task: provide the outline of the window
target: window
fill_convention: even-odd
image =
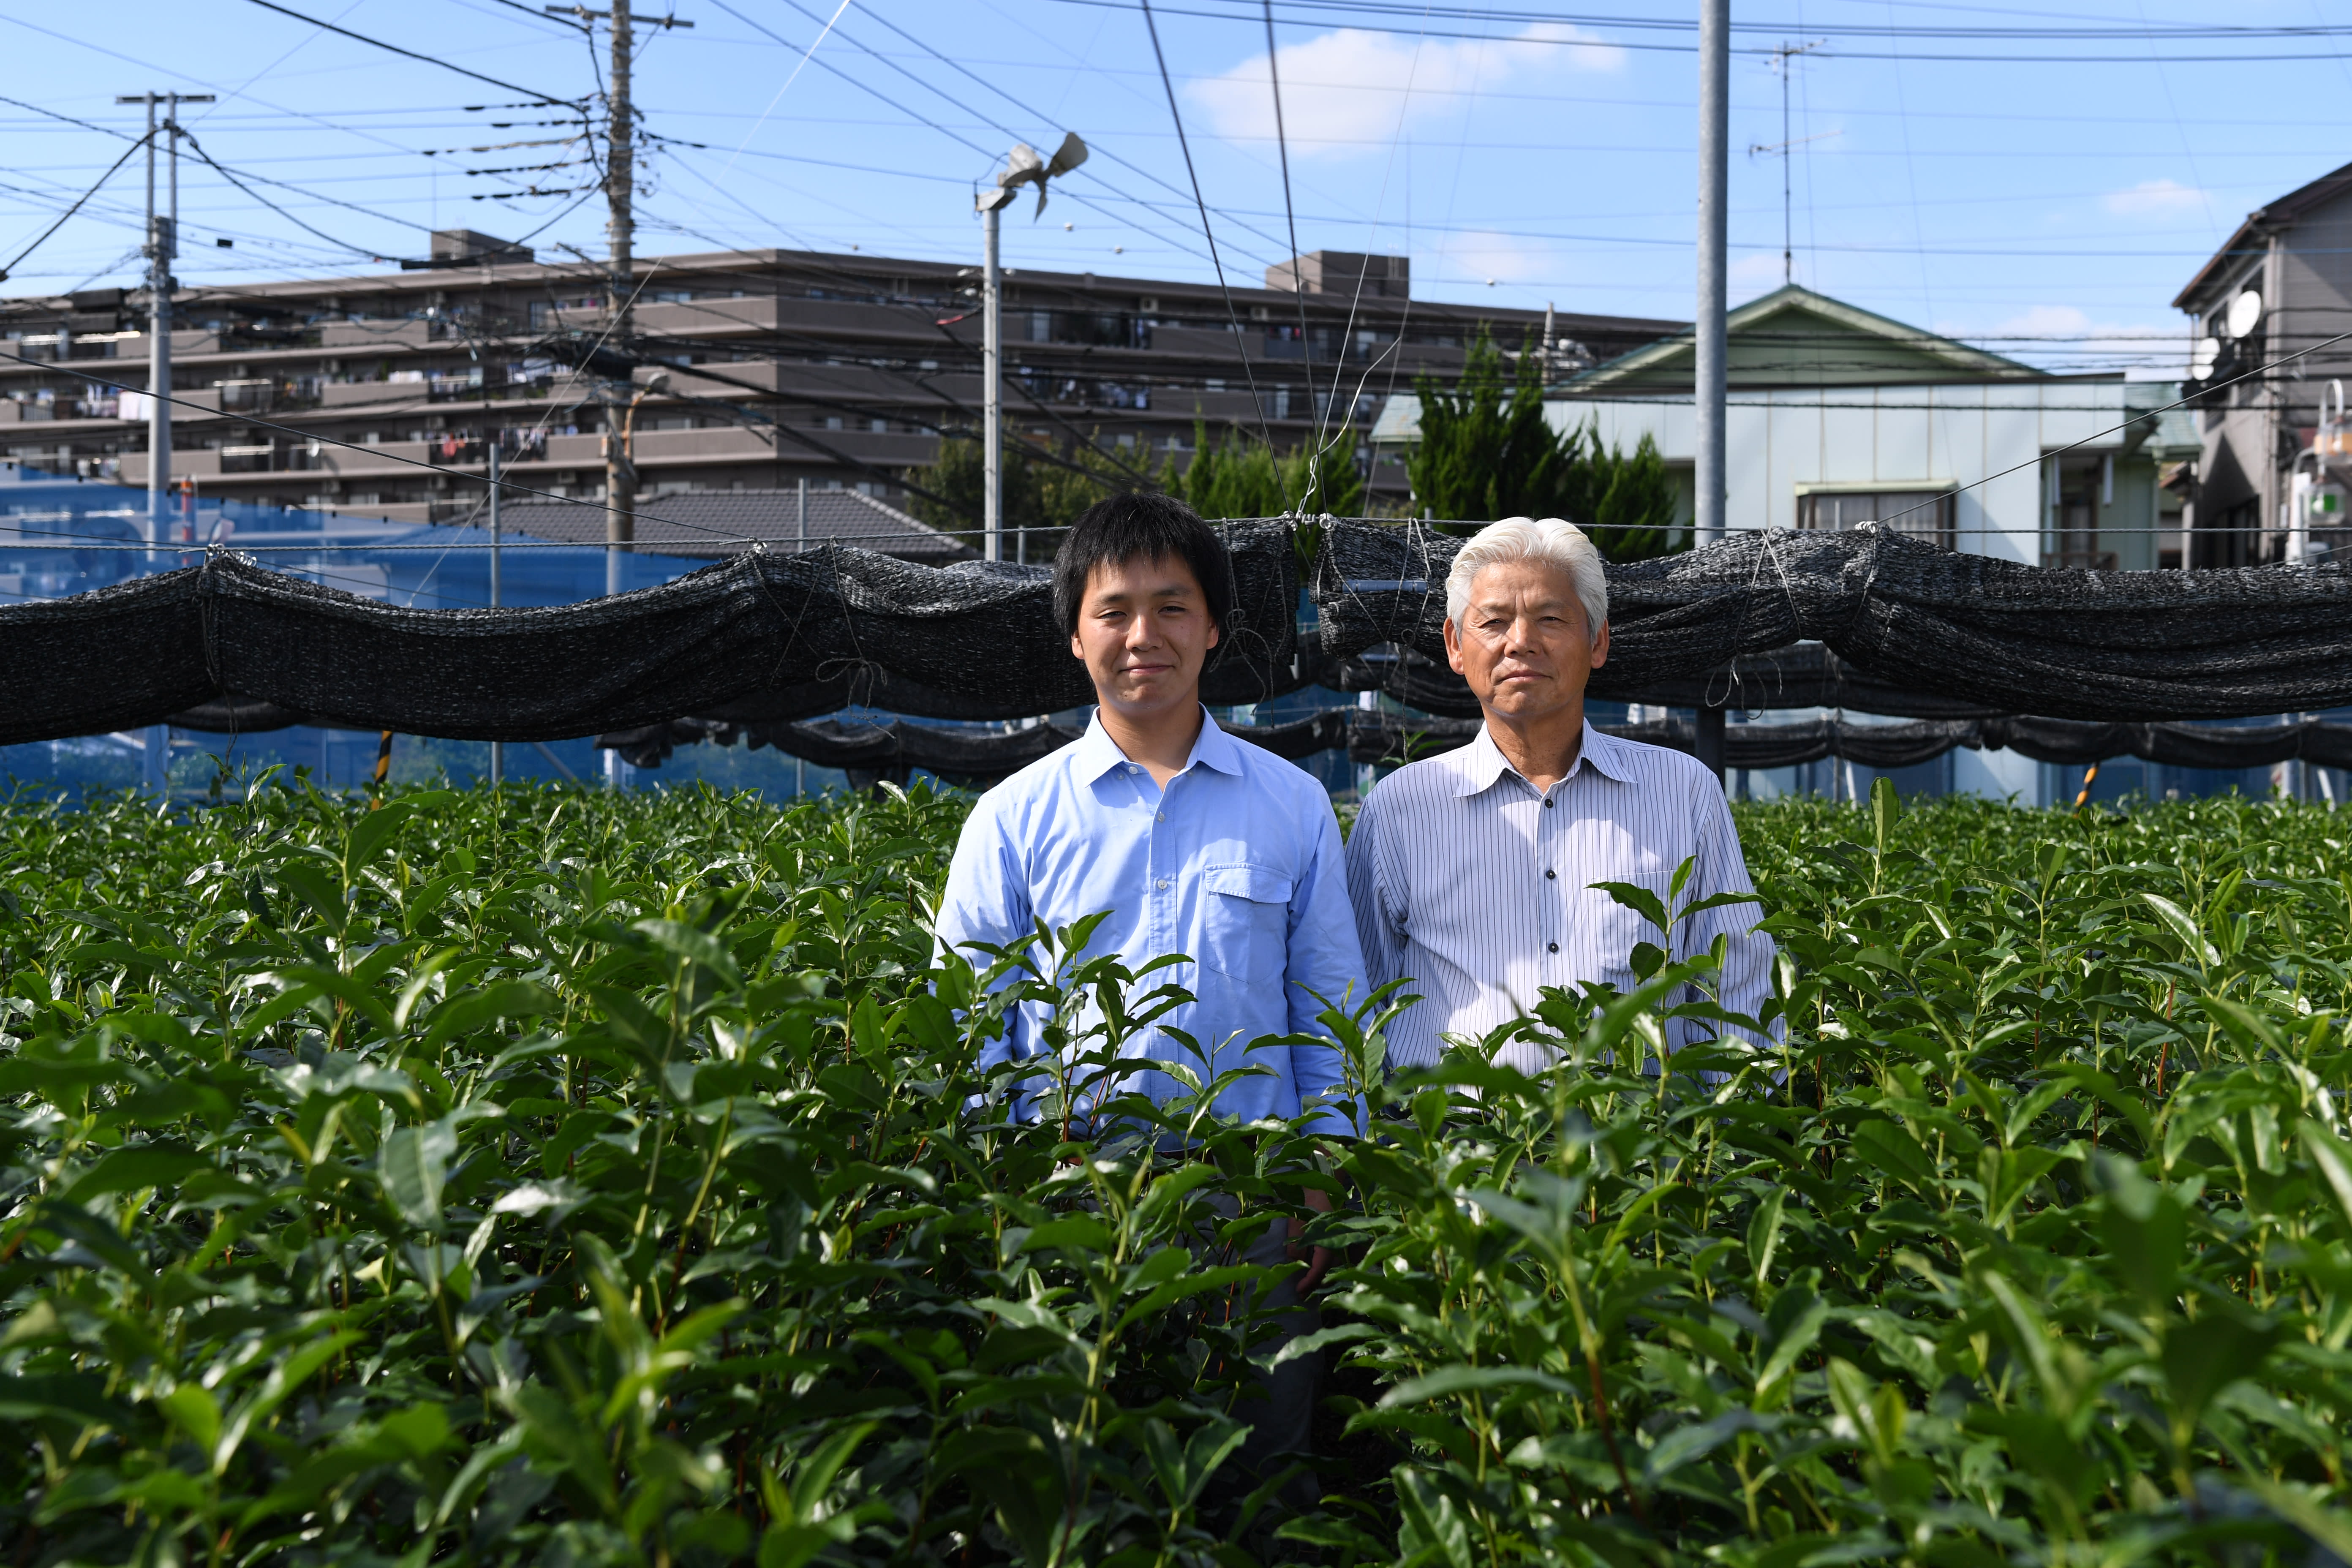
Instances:
[[[1947,549],[1953,548],[1957,494],[1949,490],[1916,489],[1863,492],[1838,490],[1813,490],[1799,496],[1799,525],[1801,529],[1836,531],[1850,529],[1865,521],[1879,521],[1896,532]]]

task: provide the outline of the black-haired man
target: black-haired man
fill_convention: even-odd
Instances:
[[[1227,1087],[1215,1110],[1242,1121],[1294,1117],[1323,1101],[1315,1125],[1353,1131],[1338,1050],[1329,1045],[1251,1045],[1267,1037],[1318,1033],[1318,1000],[1361,999],[1366,988],[1336,822],[1325,790],[1297,766],[1222,731],[1200,702],[1200,677],[1233,602],[1229,558],[1213,531],[1188,508],[1164,496],[1131,495],[1103,501],[1077,519],[1056,560],[1054,607],[1097,691],[1097,706],[1085,736],[992,788],[974,806],[961,837],[938,918],[942,946],[1022,942],[1041,921],[1056,929],[1106,910],[1087,951],[1118,953],[1133,965],[1177,952],[1190,961],[1154,976],[1179,984],[1196,999],[1165,1018],[1213,1056],[1201,1063],[1161,1029],[1146,1030],[1124,1047],[1137,1058],[1188,1061],[1204,1079],[1242,1064],[1271,1069]],[[1301,1357],[1297,1390],[1279,1373],[1244,1458],[1255,1461],[1305,1446],[1313,1372]],[[982,1065],[1029,1059],[1043,1051],[1044,1016],[1021,1011]],[[1148,1069],[1127,1081],[1158,1099],[1178,1093],[1177,1081]],[[1318,1248],[1296,1293],[1309,1294],[1329,1261]],[[1255,1261],[1280,1261],[1286,1238],[1276,1231]]]

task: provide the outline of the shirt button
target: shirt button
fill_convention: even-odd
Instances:
[[[1556,954],[1559,951],[1559,944],[1555,942],[1548,943],[1548,951]]]
[[[1156,820],[1164,822],[1165,818],[1165,814],[1163,810],[1156,814]]]
[[[1549,869],[1546,869],[1545,876],[1547,879],[1556,879],[1556,871]]]
[[[1552,808],[1555,804],[1554,800],[1547,795],[1543,802],[1545,808]]]
[[[1157,885],[1160,889],[1166,889],[1170,885],[1170,881],[1166,879],[1162,879],[1159,880]]]

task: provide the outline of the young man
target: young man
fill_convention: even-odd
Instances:
[[[1690,755],[1605,735],[1585,721],[1585,685],[1609,654],[1607,584],[1600,554],[1581,531],[1560,519],[1494,522],[1459,550],[1446,584],[1445,648],[1483,709],[1484,728],[1466,747],[1400,768],[1371,791],[1348,844],[1349,879],[1362,947],[1375,984],[1407,975],[1423,999],[1389,1027],[1389,1062],[1401,1067],[1436,1063],[1448,1033],[1476,1037],[1532,1009],[1541,987],[1604,980],[1633,990],[1632,948],[1659,936],[1643,919],[1591,885],[1603,880],[1639,884],[1665,902],[1677,868],[1695,858],[1694,875],[1673,907],[1752,888],[1719,781]],[[1704,911],[1676,931],[1674,952],[1706,952],[1718,933],[1730,939],[1719,989],[1724,1006],[1751,1017],[1769,994],[1772,942],[1753,931],[1756,906],[1734,903]],[[1549,1066],[1549,1049],[1523,1039],[1506,1046],[1499,1060],[1530,1073]],[[1685,1021],[1675,1021],[1669,1045],[1684,1044]]]
[[[1180,501],[1139,494],[1103,501],[1078,518],[1058,554],[1053,584],[1054,610],[1095,686],[1098,704],[1084,737],[1003,781],[976,802],[961,836],[938,917],[937,938],[950,951],[1030,940],[1039,920],[1055,930],[1104,910],[1087,952],[1118,954],[1131,966],[1179,952],[1187,962],[1154,973],[1150,984],[1175,983],[1195,998],[1161,1020],[1196,1041],[1205,1062],[1159,1026],[1143,1031],[1123,1048],[1136,1058],[1186,1062],[1205,1081],[1238,1065],[1271,1069],[1236,1081],[1214,1101],[1217,1114],[1244,1121],[1295,1117],[1323,1100],[1315,1126],[1353,1132],[1339,1052],[1330,1045],[1252,1045],[1264,1037],[1316,1033],[1322,1006],[1363,998],[1366,979],[1348,899],[1340,838],[1326,791],[1298,767],[1221,731],[1200,701],[1200,678],[1232,605],[1230,563],[1214,531]],[[1241,1457],[1254,1466],[1307,1445],[1315,1358],[1304,1357],[1274,1373]],[[1023,1007],[981,1064],[1028,1060],[1042,1053],[1044,1016]],[[1279,1289],[1271,1304],[1280,1310],[1310,1295],[1330,1261],[1316,1247],[1307,1272]],[[1274,1265],[1295,1254],[1297,1225],[1271,1226],[1247,1260]],[[1129,1077],[1126,1086],[1163,1100],[1180,1091],[1176,1080],[1150,1069]],[[1307,1331],[1312,1313],[1287,1311],[1286,1333]]]

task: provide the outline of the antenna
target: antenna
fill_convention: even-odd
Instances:
[[[1784,43],[1770,51],[1775,72],[1780,76],[1782,100],[1783,141],[1776,144],[1751,143],[1747,152],[1752,156],[1762,153],[1779,154],[1783,163],[1784,249],[1784,284],[1793,283],[1791,184],[1790,168],[1793,147],[1839,134],[1833,132],[1792,140],[1790,136],[1790,86],[1792,59],[1823,47],[1824,39],[1800,44]]]

